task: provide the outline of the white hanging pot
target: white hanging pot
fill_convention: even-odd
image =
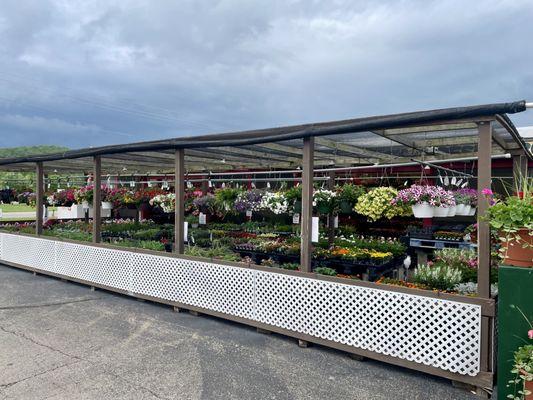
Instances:
[[[111,202],[102,202],[101,205],[102,209],[113,209],[113,203]]]
[[[477,208],[472,206],[471,207],[470,211],[468,215],[470,216],[474,216],[476,213]]]
[[[434,207],[430,206],[427,202],[423,202],[418,204],[412,205],[412,210],[415,218],[432,218],[434,214]]]
[[[470,214],[472,208],[471,205],[464,205],[464,211],[462,215],[466,215],[465,216],[471,215]]]
[[[464,204],[457,204],[456,209],[456,215],[468,215],[464,213],[466,212],[465,211],[466,205]]]
[[[449,212],[449,208],[441,206],[439,207],[434,207],[434,217],[447,217]]]
[[[452,217],[456,215],[457,211],[457,206],[452,206],[448,208],[449,212],[448,213],[448,217]]]
[[[89,209],[89,207],[90,207],[88,202],[86,201],[82,201],[82,208],[85,209]]]

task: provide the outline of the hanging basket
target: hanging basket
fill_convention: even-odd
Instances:
[[[339,205],[340,211],[343,214],[348,215],[346,214],[351,214],[353,211],[353,204],[347,201],[341,201]]]
[[[447,217],[449,213],[449,209],[450,208],[441,206],[439,207],[434,207],[433,212],[434,210],[434,217]]]
[[[434,207],[431,206],[426,202],[422,203],[418,204],[412,205],[412,211],[415,218],[432,218],[434,215]]]
[[[330,207],[326,204],[321,204],[317,206],[317,209],[320,214],[329,214],[331,212]]]
[[[474,216],[476,213],[477,208],[472,206],[471,207],[468,215],[470,216]]]
[[[110,202],[104,201],[106,202],[102,202],[101,205],[102,209],[104,209],[108,210],[113,209],[113,204],[114,203]]]
[[[448,213],[448,217],[451,217],[456,216],[457,210],[457,206],[453,206],[448,208],[449,212]]]
[[[300,200],[296,200],[294,203],[294,213],[300,214],[302,210],[302,201]]]
[[[456,209],[456,215],[462,216],[467,215],[468,215],[467,206],[468,205],[462,204],[457,204]],[[468,207],[470,207],[469,205]]]

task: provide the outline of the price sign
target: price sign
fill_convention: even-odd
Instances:
[[[293,216],[293,224],[299,224],[300,222],[300,215],[299,213],[295,213]]]

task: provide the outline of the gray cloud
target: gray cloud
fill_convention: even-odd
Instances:
[[[533,98],[533,49],[529,39],[533,36],[533,2],[525,0],[469,2],[459,1],[294,1],[272,0],[267,2],[233,1],[155,1],[146,0],[116,1],[4,0],[0,9],[0,130],[10,145],[56,143],[76,147],[242,129],[453,106]],[[533,125],[532,111],[512,117],[517,125]]]

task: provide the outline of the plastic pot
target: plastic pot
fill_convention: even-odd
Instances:
[[[530,236],[528,229],[520,229],[517,233],[521,239],[517,241],[507,242],[502,242],[501,245],[504,252],[504,264],[521,267],[533,267],[533,236]],[[523,248],[525,244],[527,247]]]
[[[412,205],[412,211],[415,218],[432,218],[434,215],[434,207],[430,206],[427,202],[423,202],[418,204]]]

